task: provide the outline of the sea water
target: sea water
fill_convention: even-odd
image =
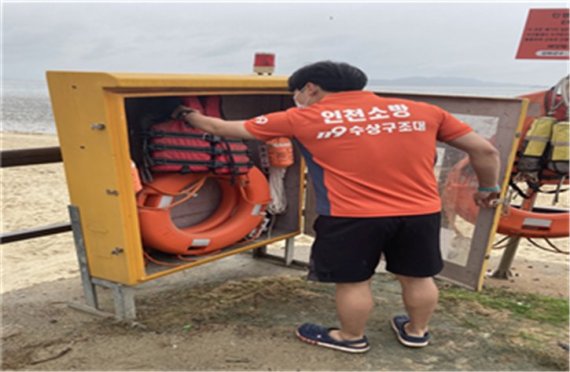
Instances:
[[[31,133],[56,133],[56,130],[47,87],[47,83],[40,81],[14,81],[2,81],[2,120],[1,131],[8,132]]]
[[[56,133],[55,125],[48,92],[47,83],[43,81],[11,80],[3,80],[2,85],[2,117],[0,131],[26,133]],[[365,89],[380,92],[409,93],[456,95],[492,97],[515,97],[522,94],[546,89],[548,87],[527,87],[523,86],[505,87],[496,86],[490,87],[432,86],[428,87],[424,86],[370,86]]]

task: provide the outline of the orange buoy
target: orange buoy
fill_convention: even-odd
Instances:
[[[170,210],[176,206],[182,204],[195,195],[209,177],[203,174],[175,174],[158,174],[152,182],[146,185],[143,191],[138,195],[137,204],[139,207],[139,215],[141,210],[153,210],[166,208]],[[239,195],[235,187],[232,187],[228,181],[217,177],[221,193],[223,196],[215,212],[205,220],[199,223],[186,228],[186,232],[198,232],[207,230],[219,225],[228,219],[237,204]],[[179,190],[173,193],[169,190]],[[175,201],[174,197],[181,197]]]
[[[139,219],[143,243],[148,246],[166,253],[185,255],[198,255],[212,252],[236,243],[243,238],[262,222],[266,206],[270,200],[268,183],[262,172],[258,168],[252,167],[247,174],[238,176],[233,184],[229,176],[172,173],[157,175],[153,181],[145,185],[137,200]],[[195,225],[183,228],[178,227],[172,222],[171,211],[172,207],[181,203],[194,195],[205,181],[206,178],[215,178],[220,186],[222,197],[220,204],[214,213],[205,220]],[[177,196],[182,197],[181,201],[174,201]]]

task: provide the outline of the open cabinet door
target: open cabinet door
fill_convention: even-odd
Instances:
[[[477,181],[467,167],[460,167],[467,162],[466,154],[443,143],[438,143],[438,160],[434,169],[439,185],[443,205],[442,216],[441,249],[445,264],[443,270],[438,277],[475,290],[481,290],[488,259],[501,212],[501,206],[494,209],[481,209],[469,218],[465,217],[464,207],[473,202],[469,192],[451,194],[452,185],[459,186],[468,191],[477,187]],[[501,166],[499,183],[504,191],[507,187],[523,121],[526,116],[528,101],[519,99],[412,94],[376,93],[381,96],[397,97],[430,103],[441,107],[467,123],[479,134],[494,143],[500,153]],[[315,210],[316,200],[310,175],[307,179],[307,190],[305,194],[305,210],[304,233],[314,237],[313,223],[316,218]],[[370,171],[383,171],[379,169]]]

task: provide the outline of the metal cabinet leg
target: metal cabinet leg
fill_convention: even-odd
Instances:
[[[110,316],[107,313],[100,311],[97,297],[96,286],[97,285],[112,289],[115,308],[115,318],[127,321],[133,321],[136,317],[136,311],[134,299],[134,292],[133,288],[120,284],[94,278],[90,275],[84,239],[81,227],[79,208],[71,204],[68,208],[70,216],[81,277],[87,307],[81,306],[73,306],[74,308],[86,311],[90,313],[105,316]]]
[[[294,242],[295,244],[294,238],[288,238],[286,239],[285,248],[285,254],[284,258],[286,266],[290,266],[292,264],[294,257]]]
[[[294,259],[294,249],[295,237],[286,239],[284,256],[267,253],[267,247],[265,246],[260,247],[253,250],[253,257],[258,259],[262,259],[271,262],[286,266],[293,268],[305,270],[308,266],[308,263]]]
[[[115,318],[126,321],[131,321],[136,319],[136,310],[134,298],[134,288],[117,283],[112,282],[95,278],[91,278],[93,283],[99,286],[105,287],[112,290],[115,310]]]
[[[496,271],[493,272],[492,277],[499,279],[508,279],[511,275],[510,269],[514,260],[516,252],[518,248],[521,238],[521,236],[511,236],[509,239],[500,261],[499,266]],[[532,210],[535,204],[538,193],[537,191],[530,188],[530,187],[526,189],[526,194],[531,196],[523,200],[521,207],[522,210],[526,210],[528,211]]]
[[[498,279],[508,279],[511,275],[510,269],[512,265],[516,252],[520,242],[521,236],[513,236],[510,237],[498,267],[491,276]]]
[[[85,246],[84,239],[81,227],[79,208],[75,206],[71,205],[68,208],[73,234],[80,272],[85,298],[87,305],[96,309],[98,308],[98,303],[96,290],[91,280],[91,277],[89,271]]]
[[[119,319],[128,321],[132,321],[136,319],[136,309],[134,299],[134,292],[133,288],[128,287],[121,285],[116,285],[113,289],[113,294],[115,306],[115,311]]]
[[[264,257],[267,253],[267,246],[261,246],[261,247],[253,249],[253,257],[255,258],[259,258]]]

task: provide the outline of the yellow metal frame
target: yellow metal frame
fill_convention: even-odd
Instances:
[[[510,177],[519,145],[520,140],[530,101],[527,99],[522,99],[521,109],[516,130],[508,160],[505,170],[505,175],[501,189],[501,200],[505,199],[509,185]],[[488,245],[486,250],[485,259],[483,262],[476,287],[476,291],[481,291],[483,286],[487,268],[489,261],[491,252],[493,248],[496,233],[502,213],[503,204],[501,203],[496,209],[494,215],[493,222],[488,241]]]
[[[249,245],[221,252],[213,256],[148,275],[145,270],[142,245],[140,237],[136,203],[130,173],[130,155],[125,107],[125,98],[136,97],[154,97],[189,94],[288,94],[286,77],[277,76],[137,74],[88,73],[48,71],[47,78],[60,143],[71,203],[80,209],[82,230],[90,273],[93,277],[124,284],[133,285],[192,267],[298,235],[300,230],[267,240],[254,242]],[[304,171],[300,166],[299,221],[301,217]]]

